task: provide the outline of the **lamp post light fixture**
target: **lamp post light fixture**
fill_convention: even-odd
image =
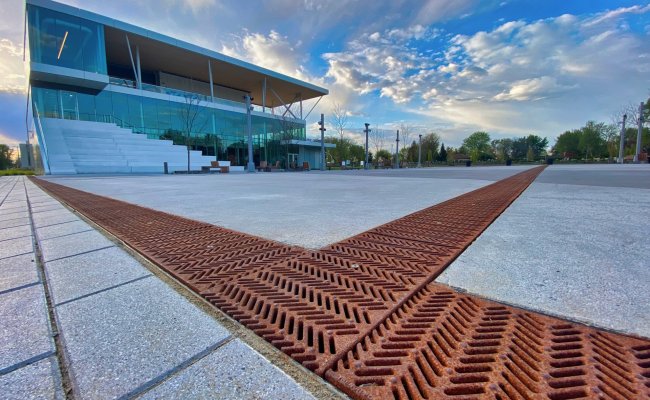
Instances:
[[[421,144],[422,134],[419,134],[418,152],[418,162],[417,167],[420,168],[421,166]]]
[[[365,136],[365,156],[364,169],[368,170],[368,162],[369,158],[368,147],[368,136],[370,131],[369,127],[370,123],[365,123],[365,130],[364,128]]]

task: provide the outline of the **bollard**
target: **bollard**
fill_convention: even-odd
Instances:
[[[164,174],[168,174],[168,163],[166,162],[164,162]]]

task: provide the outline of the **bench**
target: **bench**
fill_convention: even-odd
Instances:
[[[211,172],[215,170],[220,173],[229,173],[230,171],[231,166],[230,165],[230,161],[211,161],[211,165],[209,166],[204,166],[202,167],[202,171],[207,173]]]

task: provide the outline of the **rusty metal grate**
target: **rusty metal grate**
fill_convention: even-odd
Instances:
[[[650,343],[605,333],[456,293],[431,281],[454,259],[533,181],[543,168],[535,168],[404,217],[316,251],[306,250],[42,181],[34,181],[130,245],[199,294],[311,370],[323,376],[355,398],[423,398],[454,397],[533,398],[548,395],[552,400],[604,394],[613,398],[633,398],[647,394],[650,378]]]
[[[325,375],[328,380],[355,398],[364,399],[413,399],[468,398],[522,399],[546,398],[554,400],[581,398],[639,399],[650,396],[650,342],[605,332],[457,293],[440,284],[431,283],[417,293],[359,343]]]

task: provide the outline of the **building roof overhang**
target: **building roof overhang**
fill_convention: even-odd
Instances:
[[[130,66],[131,62],[126,38],[127,34],[132,50],[138,47],[140,55],[141,69],[146,70],[158,70],[207,82],[210,80],[208,62],[210,63],[214,84],[236,89],[250,93],[254,104],[262,105],[264,81],[266,80],[266,107],[274,107],[300,100],[305,100],[327,95],[329,90],[235,58],[130,24],[74,7],[49,0],[27,0],[27,4],[38,6],[93,21],[104,25],[107,57],[111,61]]]

